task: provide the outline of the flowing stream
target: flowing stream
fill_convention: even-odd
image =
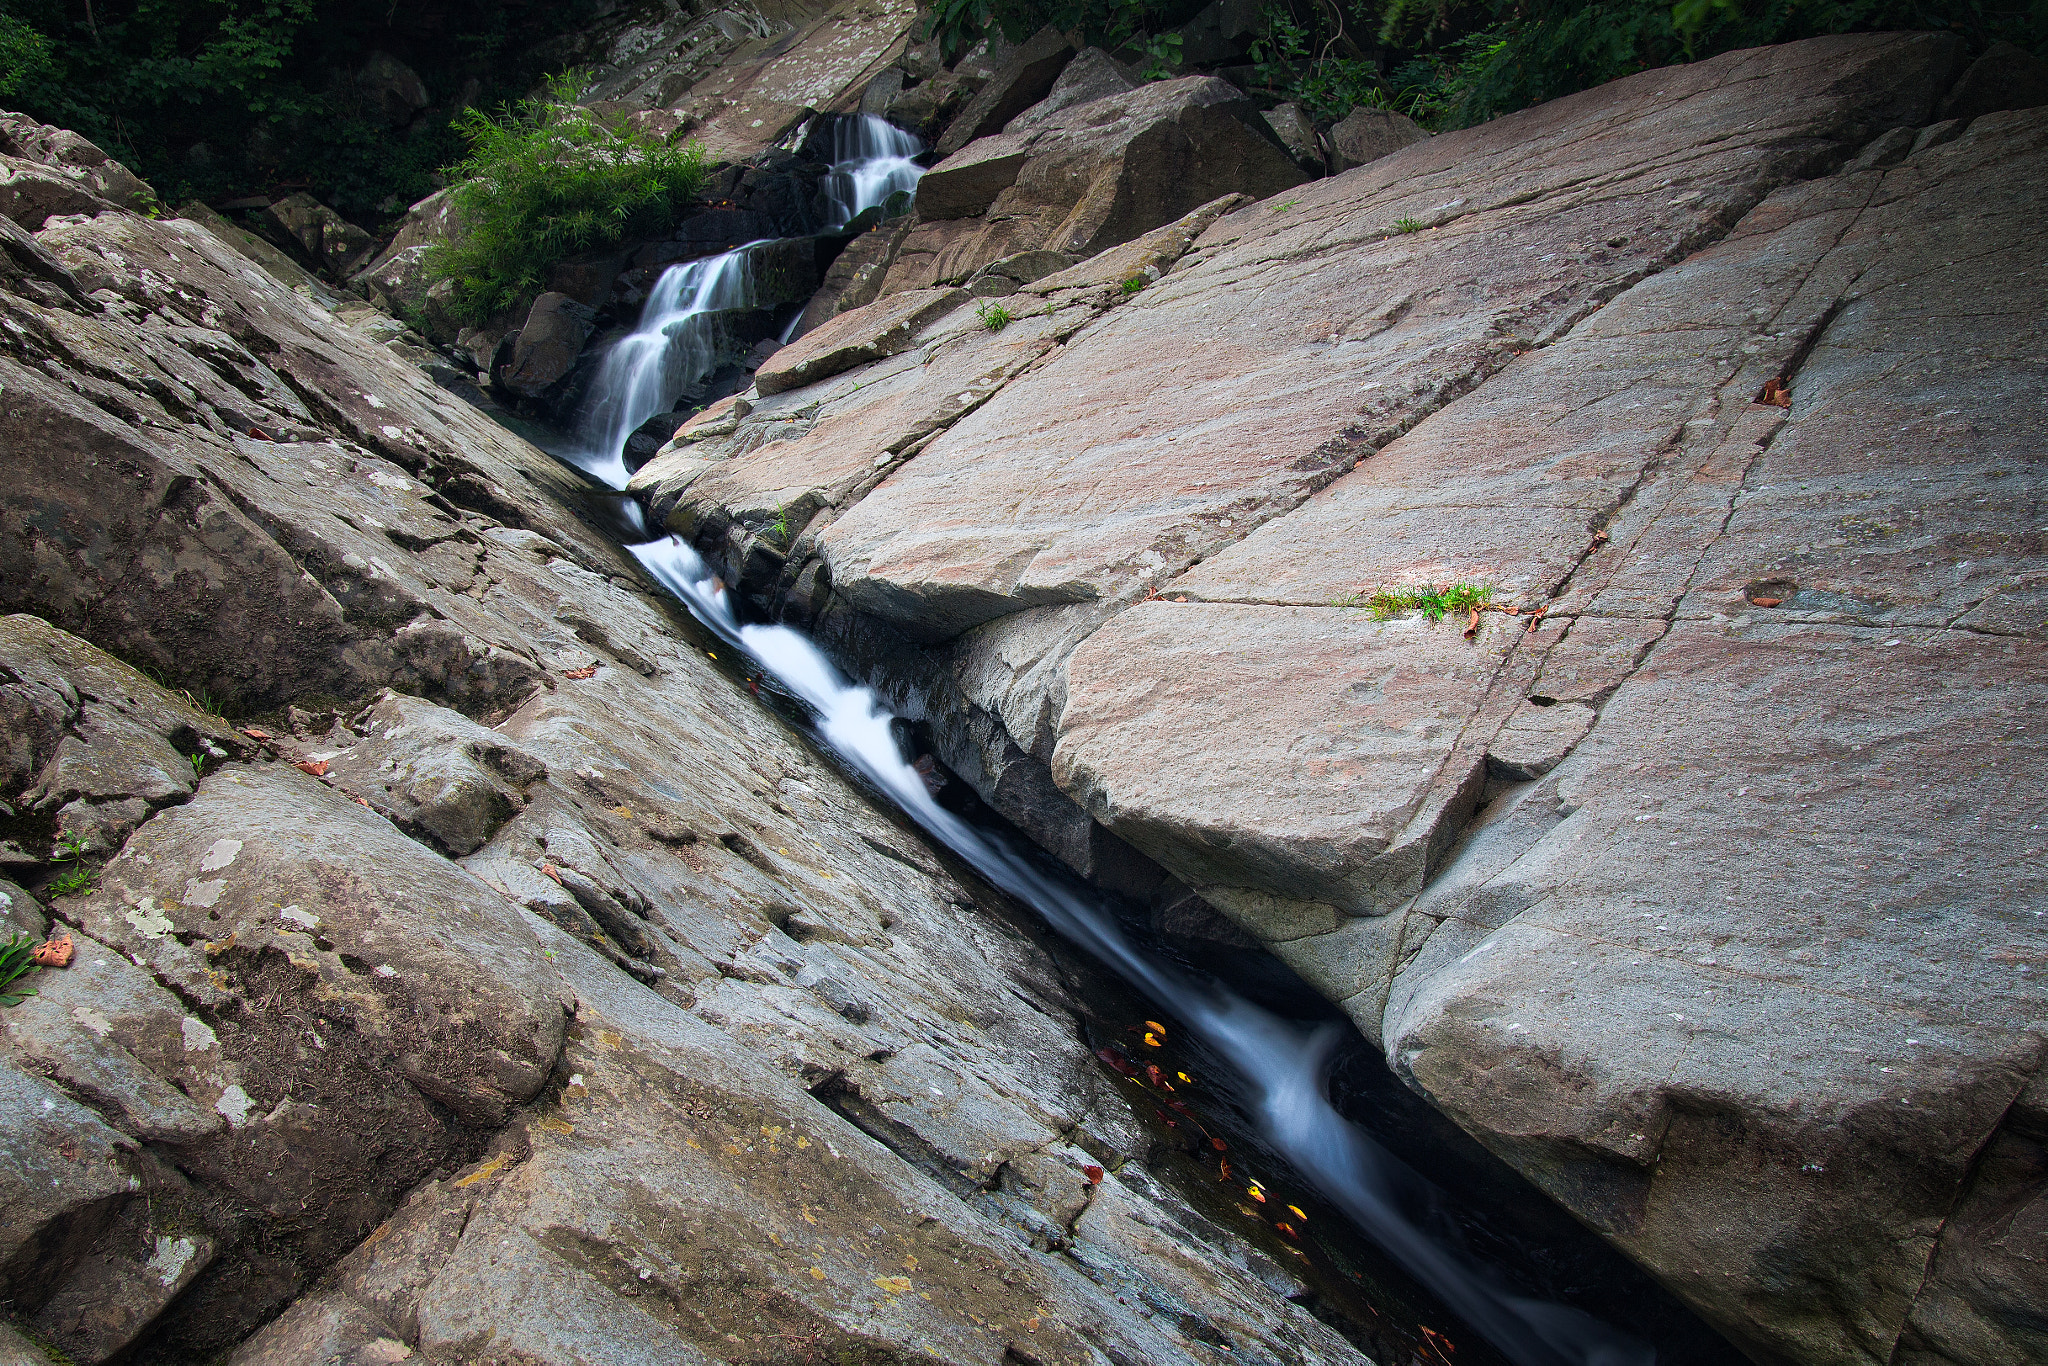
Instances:
[[[574,464],[611,488],[623,488],[629,474],[625,461],[626,441],[648,420],[672,408],[680,394],[713,373],[723,360],[719,314],[759,306],[750,254],[771,239],[762,239],[718,255],[668,267],[650,293],[634,331],[616,342],[602,359],[577,422],[578,445],[562,454]],[[843,227],[864,210],[884,203],[893,193],[913,189],[922,170],[913,159],[926,149],[918,138],[875,116],[859,115],[840,119],[833,127],[834,160],[820,188],[832,216],[827,230]]]
[[[626,548],[715,635],[744,653],[813,711],[818,734],[829,748],[992,884],[1040,913],[1055,929],[1177,1015],[1239,1075],[1261,1133],[1316,1189],[1516,1366],[1648,1366],[1656,1357],[1651,1348],[1576,1310],[1508,1292],[1496,1276],[1438,1242],[1404,1207],[1403,1194],[1427,1183],[1337,1112],[1326,1095],[1327,1060],[1344,1034],[1335,1024],[1306,1030],[1211,982],[1199,981],[1129,941],[1107,902],[1076,879],[1053,875],[995,834],[970,825],[935,803],[921,776],[903,759],[888,712],[869,688],[848,682],[810,641],[789,627],[739,623],[726,590],[692,548],[673,537]],[[746,247],[722,256],[671,268],[663,275],[635,333],[615,346],[592,386],[586,433],[603,432],[605,443],[582,469],[616,490],[625,484],[624,438],[717,362],[704,360],[709,313],[747,305]],[[835,131],[836,163],[825,192],[846,219],[916,181],[916,140],[876,118],[844,119]]]

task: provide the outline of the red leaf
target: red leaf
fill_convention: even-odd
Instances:
[[[588,679],[595,676],[598,671],[598,666],[593,664],[584,667],[565,671],[563,676],[568,679],[579,680]]]
[[[540,868],[540,873],[562,886],[562,880],[553,864],[543,864]]]
[[[48,967],[65,967],[73,960],[74,944],[67,932],[52,938],[34,950],[32,957],[37,964]]]
[[[1080,1168],[1090,1186],[1099,1185],[1104,1178],[1105,1173],[1102,1167],[1094,1165],[1085,1165]]]
[[[1790,409],[1790,388],[1782,378],[1773,378],[1766,383],[1757,400],[1760,404]]]
[[[329,762],[325,760],[304,760],[296,762],[294,766],[312,776],[318,777],[325,776],[329,770]]]
[[[1210,1142],[1215,1151],[1220,1152],[1227,1151],[1227,1145],[1224,1140],[1211,1136]]]
[[[253,727],[246,727],[240,732],[249,738],[260,741],[268,741],[273,737],[266,731]]]
[[[1750,599],[1753,605],[1763,608],[1775,608],[1782,604],[1783,599],[1772,597],[1758,597]]]
[[[1096,1054],[1104,1063],[1123,1076],[1134,1078],[1138,1075],[1135,1067],[1117,1050],[1112,1047],[1105,1046],[1096,1050]]]

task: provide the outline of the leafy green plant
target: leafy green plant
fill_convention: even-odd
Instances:
[[[59,850],[51,861],[68,866],[52,880],[46,889],[51,896],[65,896],[91,891],[98,875],[86,861],[89,852],[75,834],[65,833],[60,840]]]
[[[29,935],[14,933],[0,949],[0,1006],[13,1007],[25,999],[38,994],[34,989],[16,985],[30,975],[40,970],[32,958],[38,942]]]
[[[449,172],[459,178],[452,204],[464,232],[428,252],[429,273],[455,283],[452,311],[465,320],[478,323],[542,287],[547,270],[563,257],[666,230],[701,190],[708,174],[701,145],[674,143],[636,129],[623,117],[607,117],[573,104],[578,83],[568,75],[549,81],[545,95],[502,108],[496,118],[467,109],[455,124],[471,149]]]
[[[1176,32],[1156,35],[1146,40],[1144,61],[1140,69],[1141,76],[1147,81],[1159,81],[1173,78],[1178,73],[1183,61],[1183,36]]]
[[[1143,275],[1130,277],[1123,281],[1120,287],[1121,294],[1127,298],[1143,290],[1148,286],[1149,282]]]
[[[1411,217],[1405,216],[1394,220],[1392,227],[1396,233],[1407,234],[1420,231],[1427,227],[1426,223],[1421,220]]]
[[[999,332],[1014,320],[1013,314],[1003,304],[994,302],[985,302],[976,306],[976,315],[986,329],[991,332]]]
[[[787,509],[783,504],[778,503],[775,521],[769,525],[779,542],[786,548],[790,541],[790,530]]]
[[[1456,583],[1445,585],[1378,589],[1368,595],[1362,594],[1339,600],[1332,605],[1367,609],[1375,621],[1386,621],[1410,611],[1419,612],[1431,621],[1441,621],[1446,615],[1479,610],[1491,602],[1494,590],[1491,585]]]

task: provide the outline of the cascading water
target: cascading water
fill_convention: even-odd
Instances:
[[[602,360],[578,422],[580,445],[564,454],[575,465],[613,489],[623,489],[630,473],[625,462],[626,442],[647,420],[671,409],[683,391],[712,374],[723,358],[717,314],[758,306],[749,252],[767,241],[763,239],[719,255],[670,267],[657,281],[634,331],[614,344]],[[923,170],[911,160],[925,149],[920,140],[875,116],[861,115],[840,119],[833,128],[834,162],[821,187],[839,228],[899,190],[913,189]]]
[[[835,215],[834,226],[842,226],[866,209],[883,203],[895,192],[913,190],[924,170],[912,160],[926,150],[924,143],[913,135],[876,116],[862,114],[842,119],[833,127],[834,165],[821,188]]]
[[[1511,1294],[1428,1235],[1402,1207],[1401,1195],[1423,1185],[1419,1178],[1334,1110],[1325,1093],[1326,1060],[1342,1034],[1334,1025],[1307,1032],[1219,986],[1199,981],[1141,951],[1123,934],[1107,904],[1077,882],[1052,875],[1019,851],[936,805],[921,776],[902,759],[888,713],[870,689],[848,683],[810,642],[789,628],[738,623],[725,589],[690,548],[673,539],[628,547],[644,567],[716,635],[747,655],[814,711],[819,735],[831,749],[994,885],[1040,912],[1057,930],[1176,1013],[1241,1076],[1258,1124],[1270,1143],[1329,1199],[1517,1366],[1648,1366],[1651,1350],[1576,1310]],[[747,253],[756,243],[714,258],[673,267],[660,278],[636,331],[615,346],[596,375],[582,425],[589,450],[573,462],[613,489],[624,487],[626,438],[718,364],[713,313],[754,304]],[[921,142],[875,117],[841,119],[834,129],[835,164],[822,189],[840,224],[916,183]]]
[[[1332,1025],[1306,1032],[1217,985],[1202,983],[1138,950],[1123,934],[1107,905],[1079,884],[1052,876],[1017,851],[937,805],[919,774],[903,759],[892,729],[893,719],[869,688],[848,683],[807,639],[787,627],[739,624],[724,587],[691,548],[672,538],[627,549],[713,633],[751,658],[814,711],[818,733],[829,747],[992,884],[1040,912],[1052,926],[1145,992],[1169,1006],[1241,1076],[1263,1134],[1307,1179],[1517,1366],[1647,1366],[1656,1359],[1649,1348],[1573,1309],[1506,1293],[1482,1273],[1432,1239],[1402,1208],[1399,1193],[1420,1183],[1413,1173],[1335,1111],[1325,1093],[1325,1064],[1341,1033]]]

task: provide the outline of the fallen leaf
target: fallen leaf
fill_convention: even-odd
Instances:
[[[248,429],[247,434],[250,438],[265,441],[270,441],[273,439],[258,428],[253,426]]]
[[[1158,1036],[1148,1032],[1142,1036],[1142,1040],[1146,1046],[1157,1048],[1162,1046],[1162,1042]]]
[[[1211,1136],[1210,1141],[1212,1148],[1218,1152],[1227,1151],[1227,1145],[1225,1141],[1217,1137]]]
[[[1099,1185],[1104,1178],[1105,1173],[1103,1167],[1092,1165],[1083,1165],[1081,1170],[1090,1186]]]
[[[1750,600],[1754,606],[1765,608],[1775,608],[1782,604],[1783,599],[1772,597],[1757,597]]]
[[[1137,1070],[1119,1051],[1111,1047],[1105,1046],[1096,1050],[1097,1056],[1106,1064],[1121,1075],[1133,1078],[1137,1077]]]
[[[1287,1236],[1293,1238],[1297,1236],[1291,1224],[1283,1221],[1275,1223],[1275,1228]]]
[[[1289,1204],[1287,1208],[1296,1218],[1305,1222],[1307,1217],[1304,1211],[1300,1207]]]
[[[295,767],[312,776],[319,777],[325,776],[329,770],[329,762],[325,760],[302,760],[295,763]]]
[[[1782,378],[1774,378],[1766,382],[1757,402],[1764,405],[1790,409],[1790,388]]]
[[[366,799],[359,796],[353,799],[359,805],[367,809],[371,806]]]
[[[1470,610],[1470,620],[1463,633],[1464,638],[1468,640],[1475,639],[1479,629],[1480,621],[1480,611],[1475,608]]]
[[[1609,540],[1609,533],[1606,529],[1602,529],[1595,532],[1593,538],[1593,544],[1596,546],[1606,544]]]
[[[1266,1202],[1267,1198],[1262,1189],[1256,1185],[1248,1187],[1247,1193],[1255,1200],[1262,1204]]]
[[[813,1266],[808,1269],[808,1274],[816,1281],[823,1282],[826,1278],[826,1274],[819,1266]]]
[[[900,1276],[874,1278],[873,1283],[887,1293],[895,1295],[907,1294],[912,1290],[912,1284],[909,1278]]]
[[[1152,1020],[1146,1020],[1144,1023],[1146,1028],[1152,1032],[1160,1035],[1164,1035],[1168,1032],[1167,1027],[1160,1023]]]
[[[240,732],[249,738],[261,741],[267,741],[273,738],[270,733],[255,727],[246,727]]]
[[[48,967],[65,967],[73,960],[74,944],[67,932],[52,938],[34,950],[32,957],[37,964]]]
[[[582,680],[594,677],[598,670],[598,666],[594,664],[583,667],[565,671],[563,676],[569,679]]]
[[[1233,1178],[1233,1170],[1227,1158],[1220,1160],[1219,1181],[1228,1182]]]
[[[562,880],[556,868],[551,864],[543,864],[539,870],[542,875],[554,881],[559,885],[563,885]]]

